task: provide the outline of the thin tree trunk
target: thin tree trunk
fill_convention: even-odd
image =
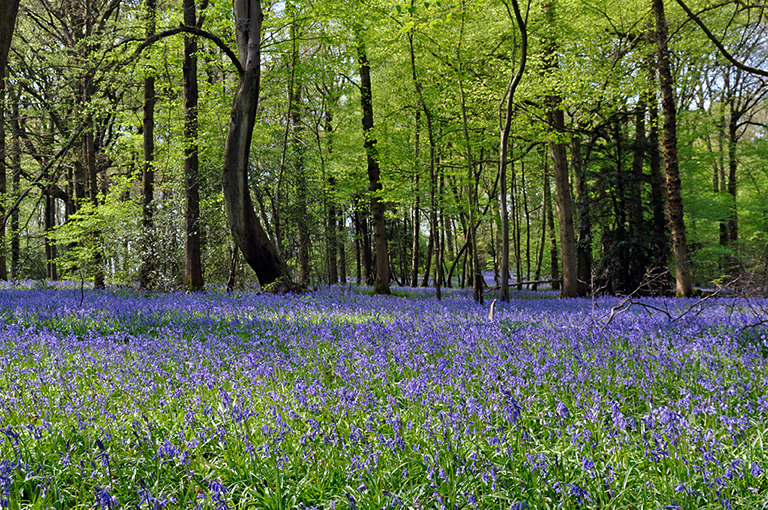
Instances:
[[[345,246],[346,244],[347,232],[343,212],[340,210],[338,214],[338,219],[337,223],[338,229],[337,244],[338,258],[338,269],[339,281],[342,285],[347,283],[347,273],[346,250]]]
[[[669,221],[675,260],[676,294],[681,297],[688,297],[692,295],[692,286],[688,260],[688,249],[685,229],[677,147],[677,129],[676,106],[673,88],[673,80],[670,63],[669,49],[667,44],[668,36],[668,30],[665,16],[663,0],[652,0],[652,4],[656,22],[656,37],[658,49],[658,60],[659,80],[664,118],[663,141],[663,150],[666,172]]]
[[[414,167],[413,182],[414,204],[412,218],[412,234],[411,239],[412,243],[411,256],[411,263],[409,284],[412,288],[418,286],[418,274],[420,243],[420,189],[419,185],[420,171],[420,162],[419,158],[420,152],[420,119],[421,109],[417,109],[415,117],[414,148]]]
[[[55,199],[52,195],[52,190],[45,194],[44,201],[45,201],[44,214],[45,244],[46,266],[46,275],[48,280],[53,281],[57,280],[57,268],[55,260],[57,255],[56,250],[56,246],[52,241],[50,237],[56,225],[55,203]]]
[[[422,278],[421,287],[425,287],[429,286],[429,282],[431,271],[431,267],[432,253],[434,249],[434,241],[435,229],[431,227],[427,246],[427,250],[425,258],[425,265],[424,272]]]
[[[469,220],[470,251],[472,258],[472,269],[473,299],[477,302],[482,304],[484,299],[483,293],[481,269],[480,268],[475,224],[475,201],[474,197],[475,185],[473,162],[469,132],[468,121],[463,83],[461,76],[463,70],[459,69],[459,88],[461,105],[467,169],[468,214]]]
[[[200,179],[197,141],[198,133],[198,92],[197,69],[197,38],[189,35],[184,37],[183,81],[184,91],[185,126],[184,130],[185,146],[185,259],[184,287],[192,291],[199,291],[203,289],[204,285],[201,256],[201,234],[199,196],[199,183]],[[197,26],[195,0],[184,0],[183,4],[184,18],[185,25],[193,27]]]
[[[302,81],[297,69],[299,62],[298,38],[296,20],[294,11],[294,18],[291,24],[292,56],[292,78],[289,93],[289,99],[291,111],[290,120],[292,136],[293,170],[296,187],[296,214],[298,237],[298,246],[299,284],[308,287],[310,278],[310,267],[309,252],[310,248],[309,227],[309,221],[307,205],[307,179],[304,158],[304,148],[302,138],[303,129],[302,116],[303,112],[301,95]],[[292,4],[291,9],[296,9]]]
[[[499,173],[500,191],[501,239],[500,297],[504,302],[509,302],[509,222],[507,204],[507,191],[506,180],[508,144],[510,133],[514,102],[514,94],[524,72],[527,56],[527,28],[520,12],[518,1],[512,0],[515,17],[518,27],[521,32],[521,60],[516,72],[510,79],[504,97],[499,105],[500,143]],[[503,122],[501,122],[502,106],[506,98],[506,108]]]
[[[226,284],[226,288],[227,292],[232,292],[236,284],[237,264],[239,257],[239,251],[237,245],[233,244],[231,248],[231,253],[229,270]]]
[[[436,144],[432,112],[424,100],[422,85],[418,77],[414,51],[413,32],[409,32],[409,43],[412,78],[419,100],[419,107],[424,111],[427,124],[427,130],[430,153],[429,165],[430,171],[430,236],[425,275],[422,283],[423,287],[428,279],[431,253],[435,254],[435,274],[434,283],[437,299],[440,300],[442,295],[442,254],[438,222],[438,199],[437,195],[438,175],[436,156]]]
[[[738,137],[737,132],[739,119],[739,115],[734,106],[735,99],[731,98],[729,104],[728,143],[728,174],[727,191],[729,195],[729,208],[727,224],[728,244],[733,254],[730,266],[732,271],[737,270],[739,266],[738,233],[737,208],[737,169],[738,165],[737,152],[737,145]]]
[[[541,271],[544,254],[544,246],[546,239],[547,226],[546,203],[546,193],[542,205],[542,213],[541,234],[537,258],[534,280],[537,282],[541,279]],[[538,283],[534,283],[532,286],[532,290],[536,291],[538,287]]]
[[[328,201],[327,220],[327,232],[326,236],[328,267],[328,278],[329,286],[338,283],[337,258],[338,241],[337,224],[338,213],[336,207],[336,200],[335,195],[337,183],[335,177],[331,176],[327,179],[329,192],[326,195]]]
[[[139,284],[141,289],[147,289],[152,287],[155,268],[156,248],[156,237],[154,223],[154,128],[155,79],[151,74],[144,79],[143,118],[142,125],[144,162],[142,168],[142,240],[141,263],[139,274]],[[151,37],[155,32],[156,0],[146,0],[146,38]]]
[[[530,211],[528,202],[526,177],[524,160],[521,160],[521,173],[522,187],[523,211],[525,216],[526,228],[526,280],[530,280],[531,274],[531,252],[530,248],[531,238],[530,232],[531,228]]]
[[[548,165],[546,163],[546,156],[545,154],[544,177],[544,192],[545,214],[550,240],[550,256],[552,287],[553,290],[560,290],[560,279],[557,238],[554,222],[552,206],[550,182]]]

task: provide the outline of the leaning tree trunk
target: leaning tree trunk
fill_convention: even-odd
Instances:
[[[366,152],[369,183],[369,190],[371,194],[371,214],[373,222],[374,240],[376,253],[375,270],[374,293],[379,294],[390,294],[390,276],[385,217],[385,206],[380,194],[382,187],[380,176],[379,158],[375,139],[373,135],[373,115],[370,70],[362,35],[358,34],[357,49],[360,69],[361,93],[361,103],[363,114],[364,147]]]
[[[185,126],[184,130],[185,140],[185,261],[184,287],[192,291],[201,291],[204,286],[201,257],[201,235],[199,193],[199,165],[197,140],[198,134],[198,92],[197,69],[197,41],[195,36],[187,35],[184,39],[183,82],[184,90]],[[195,10],[195,0],[184,0],[184,25],[198,28]]]
[[[688,262],[688,251],[684,221],[677,144],[677,129],[676,106],[673,88],[673,79],[671,71],[669,49],[667,44],[668,32],[665,16],[663,0],[652,0],[652,4],[656,22],[656,37],[658,49],[658,59],[659,81],[664,119],[662,147],[666,171],[669,222],[675,259],[676,295],[682,297],[688,297],[692,295],[692,286]]]
[[[263,14],[260,0],[235,0],[233,6],[239,60],[242,70],[240,74],[231,112],[224,152],[223,177],[223,192],[225,207],[233,238],[243,257],[255,272],[261,286],[277,292],[299,290],[291,280],[286,263],[281,257],[261,225],[254,209],[248,186],[248,166],[251,141],[258,105],[260,86],[260,49]]]

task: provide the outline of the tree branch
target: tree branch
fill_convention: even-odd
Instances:
[[[695,13],[693,13],[687,5],[681,0],[676,0],[676,1],[689,17],[692,20],[697,24],[727,60],[736,67],[752,74],[768,77],[768,71],[749,66],[735,59],[725,48],[722,43],[714,35]]]
[[[196,27],[181,25],[179,27],[163,31],[145,39],[141,39],[142,43],[137,47],[133,54],[122,64],[124,64],[138,57],[142,51],[156,42],[164,38],[181,33],[189,33],[210,40],[224,52],[229,58],[237,69],[239,74],[243,74],[244,70],[237,56],[225,42],[217,36],[211,33]],[[134,38],[125,42],[135,41]]]

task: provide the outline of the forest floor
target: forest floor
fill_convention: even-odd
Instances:
[[[300,296],[269,296],[250,293],[144,294],[123,290],[91,291],[18,284],[0,289],[0,508],[269,508],[378,509],[385,508],[512,509],[573,508],[763,508],[768,500],[768,324],[768,301],[718,298],[704,300],[640,299],[622,304],[618,298],[556,300],[551,293],[518,292],[508,304],[496,302],[493,316],[461,291],[450,291],[440,303],[421,290],[397,288],[397,296],[375,297],[353,287],[335,287]]]

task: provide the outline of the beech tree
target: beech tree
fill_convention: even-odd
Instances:
[[[260,0],[234,0],[233,7],[235,32],[238,54],[239,72],[237,88],[233,100],[224,152],[223,175],[223,194],[225,207],[233,238],[243,257],[255,272],[261,286],[278,292],[299,290],[292,280],[286,264],[267,235],[255,212],[248,182],[250,148],[259,100],[261,73],[261,45],[263,12]]]

